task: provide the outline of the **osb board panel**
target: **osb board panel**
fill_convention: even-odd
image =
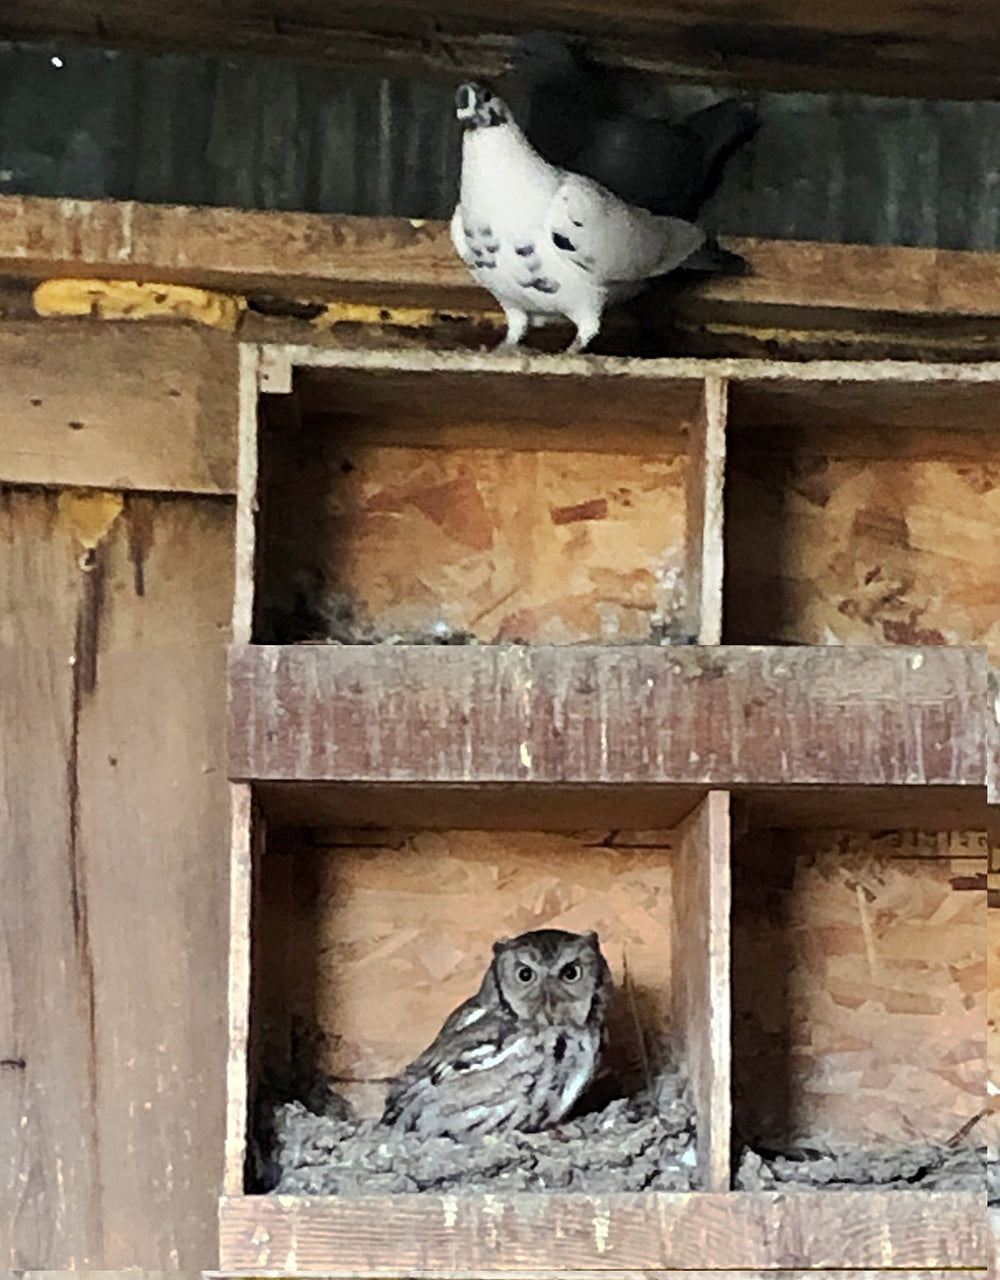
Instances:
[[[642,1062],[660,1057],[670,1025],[671,875],[674,841],[670,833],[598,831],[571,834],[452,831],[318,833],[310,846],[288,834],[272,837],[262,864],[260,960],[255,974],[259,1045],[265,1068],[281,1073],[289,1066],[293,1036],[316,1054],[315,1063],[363,1114],[380,1114],[388,1080],[433,1040],[447,1015],[476,990],[491,961],[494,940],[536,928],[597,929],[617,986],[610,1022],[608,1065],[631,1087],[642,1085]]]
[[[0,908],[0,1016],[5,1033],[1,1129],[13,1135],[0,1166],[4,1261],[15,1267],[110,1268],[149,1265],[175,1271],[215,1260],[215,1209],[222,1155],[225,961],[227,797],[221,759],[224,719],[224,654],[231,575],[231,505],[214,500],[6,491],[0,509],[0,659],[4,666],[3,785],[11,836]]]
[[[1000,468],[987,438],[961,432],[923,433],[919,455],[906,448],[907,432],[878,435],[878,449],[869,433],[824,437],[822,430],[785,432],[779,428],[782,451],[759,448],[749,437],[732,436],[728,470],[725,606],[726,639],[734,643],[985,644],[995,658],[1000,652],[1000,592],[991,549],[1000,545]]]
[[[928,836],[914,831],[866,837],[855,833],[754,832],[738,846],[734,876],[734,1103],[736,1128],[744,1138],[777,1149],[808,1140],[860,1145],[948,1139],[985,1106],[987,967],[986,943],[985,840],[983,833]]]
[[[988,1234],[981,1196],[974,1193],[863,1192],[637,1194],[595,1197],[561,1194],[498,1197],[413,1195],[388,1198],[351,1197],[325,1198],[267,1197],[225,1198],[220,1205],[220,1250],[222,1267],[328,1273],[332,1262],[345,1269],[409,1275],[411,1269],[569,1270],[700,1269],[709,1261],[718,1269],[906,1268],[985,1267]]]
[[[230,704],[229,771],[235,780],[430,782],[531,782],[556,784],[667,783],[682,787],[742,785],[967,786],[985,794],[984,652],[976,649],[881,647],[827,648],[508,646],[232,646],[229,664]]]
[[[236,345],[231,336],[173,325],[118,324],[63,321],[0,325],[0,480],[27,484],[91,486],[151,491],[170,490],[210,493],[234,493],[237,396]]]
[[[661,441],[646,454],[629,452],[627,439],[620,452],[537,448],[530,424],[499,447],[387,444],[357,422],[324,419],[318,429],[265,431],[262,441],[258,573],[258,638],[266,641],[430,634],[440,624],[490,642],[518,640],[539,643],[647,641],[657,626],[679,636],[687,633],[685,567],[688,458]]]

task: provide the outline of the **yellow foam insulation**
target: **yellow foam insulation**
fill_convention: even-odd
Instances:
[[[68,490],[58,493],[58,517],[60,525],[66,528],[78,543],[86,550],[93,550],[101,543],[123,510],[123,496],[120,492],[96,490],[81,491]]]
[[[183,285],[136,282],[131,280],[51,279],[38,284],[33,295],[33,304],[38,315],[45,317],[95,316],[110,320],[136,320],[159,319],[188,320],[230,332],[234,331],[247,304],[245,298]]]
[[[323,330],[328,330],[339,324],[348,323],[375,325],[386,325],[403,328],[427,328],[441,320],[443,313],[430,308],[399,306],[393,307],[345,302],[335,302],[327,305],[324,310],[311,321],[314,327]],[[501,312],[455,311],[445,313],[449,318],[473,321],[486,320],[499,322],[502,318]]]

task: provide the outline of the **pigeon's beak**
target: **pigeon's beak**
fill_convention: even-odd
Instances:
[[[456,114],[459,121],[464,122],[471,122],[475,120],[477,113],[477,95],[475,86],[464,82],[456,91]]]

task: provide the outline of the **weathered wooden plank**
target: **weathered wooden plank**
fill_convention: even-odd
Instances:
[[[722,642],[722,619],[724,552],[724,480],[726,453],[726,424],[728,385],[725,379],[709,374],[703,383],[703,402],[691,432],[689,473],[687,478],[686,571],[690,634],[696,636],[700,644],[716,645]]]
[[[220,1207],[220,1259],[222,1267],[329,1273],[331,1266],[384,1273],[411,1269],[537,1269],[546,1263],[563,1270],[698,1269],[709,1260],[718,1269],[900,1268],[985,1267],[988,1231],[981,1196],[974,1193],[804,1191],[791,1193],[657,1193],[595,1197],[568,1194],[501,1196],[431,1196],[311,1198],[279,1197],[223,1198]]]
[[[651,10],[638,1],[576,0],[571,6],[551,0],[526,0],[502,10],[482,0],[395,0],[380,9],[377,32],[358,4],[281,0],[264,12],[248,0],[209,6],[186,0],[162,13],[146,0],[9,0],[0,29],[4,39],[81,41],[162,52],[177,50],[249,53],[337,66],[381,64],[409,74],[499,74],[514,31],[535,27],[571,30],[600,41],[604,56],[618,56],[673,77],[782,89],[845,90],[941,97],[997,95],[997,35],[985,0],[968,0],[941,10],[907,0],[893,0],[876,11],[853,5],[832,13],[817,1],[772,0],[758,13],[750,14],[734,0],[697,0],[681,8]]]
[[[227,1194],[238,1194],[243,1190],[249,1095],[248,1063],[251,990],[251,922],[253,918],[254,844],[263,841],[262,819],[255,815],[250,786],[235,785],[230,788],[231,810],[229,942],[228,979],[228,1047],[226,1077],[226,1116],[223,1185]]]
[[[81,883],[75,762],[78,757],[74,655],[83,582],[74,565],[79,552],[66,525],[59,523],[54,500],[4,494],[0,508],[0,762],[2,775],[4,850],[0,921],[0,1130],[7,1138],[0,1145],[0,1257],[10,1267],[55,1263],[85,1265],[101,1258],[103,1225],[94,1106],[99,1066],[92,1022],[93,988],[92,955],[85,887]]]
[[[192,1267],[211,1257],[216,1241],[207,1205],[222,1178],[225,1030],[223,1016],[227,943],[219,922],[226,919],[229,827],[228,791],[220,764],[224,748],[222,640],[227,637],[232,586],[232,505],[227,501],[130,496],[105,546],[97,549],[94,573],[103,573],[106,585],[91,617],[94,653],[93,684],[81,690],[79,736],[80,843],[86,874],[96,993],[95,1034],[100,1075],[96,1117],[105,1238],[101,1257],[105,1266]]]
[[[495,309],[493,298],[475,286],[452,246],[444,222],[183,206],[160,206],[131,202],[66,200],[10,195],[0,197],[0,274],[37,280],[60,276],[147,280],[207,286],[238,293],[256,289],[291,297],[334,298],[456,309]],[[932,317],[999,317],[1000,303],[992,283],[1000,272],[1000,255],[917,248],[735,240],[726,242],[752,262],[751,276],[714,278],[671,300],[673,312],[737,322],[765,315],[771,322],[818,323],[823,314],[840,318],[892,313],[921,317],[924,326]]]
[[[0,985],[12,993],[9,1055],[26,1064],[0,1077],[15,1093],[3,1117],[18,1138],[3,1174],[3,1258],[14,1266],[195,1268],[216,1255],[215,1207],[223,1153],[225,1027],[221,1018],[225,987],[228,822],[223,770],[224,652],[232,574],[232,506],[227,500],[108,494],[66,495],[8,490],[2,512],[0,632],[4,637],[4,787],[15,825],[0,907],[5,935]]]
[[[985,786],[984,653],[981,649],[877,647],[865,648],[575,647],[234,646],[230,651],[229,771],[232,779],[411,782],[658,783],[728,787],[732,785]]]
[[[672,1029],[683,1049],[696,1110],[699,1184],[704,1191],[724,1192],[730,1185],[731,1172],[730,953],[730,921],[731,907],[729,794],[711,791],[681,827],[672,873],[672,980],[673,1010]]]
[[[178,326],[92,325],[68,321],[44,324],[0,323],[0,480],[14,483],[217,493],[235,492],[236,344],[222,334]]]

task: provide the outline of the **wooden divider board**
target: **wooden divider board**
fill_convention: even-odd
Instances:
[[[722,1192],[730,1187],[731,1082],[730,985],[730,919],[731,911],[729,794],[717,791],[709,793],[682,825],[672,878],[673,1026],[678,1043],[682,1045],[697,1117],[698,1169],[702,1190]]]
[[[738,786],[967,787],[985,796],[984,652],[980,649],[884,647],[829,648],[540,646],[253,646],[231,647],[229,771],[233,779],[279,782],[503,783],[606,785]]]

